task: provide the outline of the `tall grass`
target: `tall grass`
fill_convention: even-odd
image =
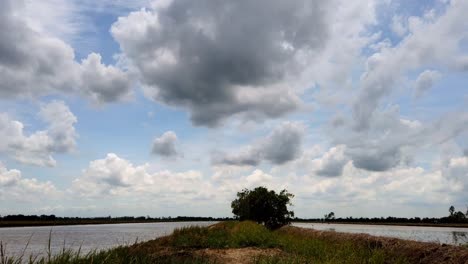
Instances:
[[[192,263],[199,264],[212,263],[207,258],[202,256],[196,257],[189,255],[183,255],[161,256],[155,257],[148,254],[145,254],[133,251],[130,247],[121,246],[119,247],[105,251],[93,251],[83,255],[79,251],[65,250],[56,255],[37,257],[30,256],[29,258],[19,257],[8,257],[3,254],[5,253],[2,249],[0,264],[21,264],[25,263],[30,264],[63,264],[67,263],[74,264],[99,264],[103,263],[116,264],[129,264],[170,263]]]
[[[135,250],[139,244],[137,239],[133,245],[120,246],[109,250],[96,250],[83,254],[81,250],[81,245],[77,250],[67,249],[64,245],[61,251],[57,254],[53,254],[51,245],[52,233],[50,233],[47,242],[47,248],[44,254],[38,255],[32,255],[26,256],[25,253],[29,245],[29,239],[27,244],[20,255],[14,256],[8,256],[6,246],[1,240],[0,243],[0,264],[63,264],[67,263],[74,264],[99,264],[103,263],[116,264],[138,264],[155,263],[170,264],[175,263],[188,264],[193,263],[198,264],[213,263],[203,256],[193,256],[181,254],[177,255],[158,256],[156,257],[146,253]]]

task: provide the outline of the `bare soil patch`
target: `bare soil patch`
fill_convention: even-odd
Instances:
[[[277,256],[283,252],[279,249],[265,249],[250,247],[246,248],[220,249],[208,249],[198,250],[194,252],[195,255],[199,255],[206,256],[213,260],[217,263],[236,264],[245,264],[252,263],[256,258],[263,257],[268,257]]]

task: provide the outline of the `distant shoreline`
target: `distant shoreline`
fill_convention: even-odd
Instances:
[[[453,227],[468,228],[468,223],[439,223],[441,224],[433,223],[399,223],[381,222],[383,223],[377,222],[333,222],[313,221],[293,221],[293,223],[324,224],[340,224],[361,225],[374,225],[395,226],[416,226],[437,227]]]
[[[204,222],[211,221],[216,222],[227,221],[225,220],[216,219],[208,220],[204,219],[198,220],[182,220],[178,219],[170,220],[166,219],[164,220],[154,220],[132,221],[111,221],[93,220],[71,221],[0,221],[0,228],[29,227],[52,226],[92,225],[115,224],[132,224],[155,223],[182,222]],[[442,223],[438,224],[432,223],[389,223],[381,222],[383,223],[369,222],[334,222],[312,221],[293,221],[293,223],[324,224],[340,224],[363,225],[372,225],[395,226],[416,226],[435,227],[439,227],[468,228],[468,223]]]
[[[152,221],[77,221],[73,222],[63,221],[3,221],[5,222],[0,221],[0,228],[30,227],[53,226],[65,226],[86,225],[93,225],[116,224],[133,224],[156,223],[162,223],[185,222],[219,222],[225,220],[166,220],[162,221],[158,220]]]

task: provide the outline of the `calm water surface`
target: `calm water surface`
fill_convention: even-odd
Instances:
[[[394,237],[403,239],[427,242],[433,242],[457,245],[468,243],[468,228],[438,227],[412,226],[374,225],[343,224],[304,223],[293,223],[294,226],[306,228],[312,228],[318,230],[330,230],[338,232],[357,233],[364,233],[376,236]]]
[[[141,241],[145,241],[166,235],[171,234],[174,229],[186,226],[208,226],[217,222],[167,222],[165,223],[148,223],[128,224],[88,225],[33,227],[0,228],[0,239],[6,247],[7,254],[10,256],[21,256],[24,249],[25,251],[24,256],[44,254],[47,250],[49,237],[51,233],[51,250],[54,254],[59,252],[64,248],[78,250],[81,246],[81,251],[85,253],[94,250],[106,249],[122,245],[133,244],[136,240]]]

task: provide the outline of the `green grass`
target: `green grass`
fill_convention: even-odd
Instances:
[[[179,229],[176,229],[171,237],[170,245],[174,247],[185,248],[229,248],[252,247],[273,247],[278,246],[277,234],[268,230],[263,226],[252,222],[246,221],[241,223],[233,222],[222,223],[211,227],[187,227]]]
[[[53,256],[49,252],[45,257],[37,258],[9,258],[4,255],[4,249],[0,253],[0,264],[14,264],[27,263],[31,264],[96,263],[110,263],[114,264],[135,263],[214,263],[208,256],[196,254],[197,249],[209,248],[214,249],[253,247],[262,248],[277,248],[282,252],[275,256],[258,257],[253,263],[367,263],[371,264],[386,263],[408,263],[403,257],[387,252],[382,247],[364,243],[356,243],[352,241],[340,240],[323,237],[319,238],[299,232],[294,232],[287,228],[271,231],[253,222],[224,222],[208,227],[201,227],[195,226],[176,229],[171,236],[130,246],[122,246],[107,251],[91,252],[84,255],[70,250],[65,250],[60,254]]]
[[[404,257],[389,253],[377,246],[370,244],[358,244],[351,241],[339,241],[323,238],[318,238],[306,235],[302,235],[297,233],[291,233],[286,230],[282,229],[275,231],[270,231],[263,226],[255,223],[246,221],[238,223],[234,222],[228,223],[223,223],[210,227],[189,227],[176,230],[171,237],[170,246],[178,248],[240,248],[244,247],[277,248],[281,249],[283,253],[279,256],[269,257],[261,257],[256,259],[256,263],[367,263],[371,264],[384,263],[408,263]]]

